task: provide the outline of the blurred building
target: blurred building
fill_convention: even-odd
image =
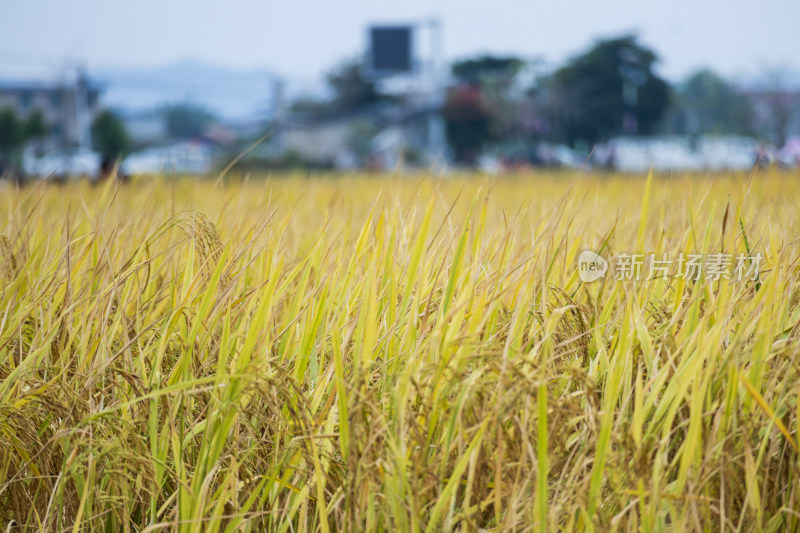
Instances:
[[[647,137],[623,137],[614,139],[604,146],[602,152],[607,153],[605,162],[593,157],[592,163],[610,167],[620,171],[642,173],[650,170],[666,172],[673,171],[691,171],[710,170],[714,171],[733,170],[751,170],[759,159],[759,145],[756,140],[739,136],[723,135],[721,136],[703,136],[696,138],[681,136]]]
[[[280,125],[277,137],[281,149],[287,153],[295,154],[312,163],[324,165],[333,163],[337,155],[348,150],[348,140],[356,129],[360,118],[358,114],[353,115],[318,118],[293,118]]]
[[[183,174],[204,175],[211,171],[215,161],[213,145],[207,141],[199,139],[178,141],[168,145],[148,148],[131,154],[122,162],[122,173],[129,175],[145,174],[149,175],[164,174],[168,175],[175,174]]]
[[[275,144],[280,152],[293,155],[316,166],[394,169],[400,163],[430,165],[442,155],[431,150],[431,146],[439,146],[431,142],[430,116],[439,116],[439,109],[431,105],[407,105],[383,105],[354,111],[350,113],[319,117],[305,117],[301,115],[289,115],[276,127]]]
[[[19,119],[26,119],[38,110],[42,115],[49,132],[45,140],[46,146],[51,148],[57,146],[72,146],[89,147],[91,139],[90,130],[92,121],[99,110],[99,100],[102,90],[100,86],[91,82],[83,71],[79,71],[73,80],[60,82],[40,82],[10,81],[0,82],[0,109],[11,108]]]

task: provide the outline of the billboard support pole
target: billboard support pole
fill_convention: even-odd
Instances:
[[[428,117],[428,137],[429,151],[433,162],[443,169],[446,162],[446,150],[447,146],[444,121],[441,113],[445,103],[445,91],[443,67],[442,40],[442,26],[439,18],[431,18],[427,23],[431,33],[431,62],[429,70],[430,74],[430,103],[433,110]]]

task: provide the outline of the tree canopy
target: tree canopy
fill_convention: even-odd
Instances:
[[[512,56],[506,57],[483,56],[455,62],[450,69],[454,77],[461,82],[476,85],[485,85],[489,83],[511,83],[519,72],[524,68],[525,63],[522,59]]]
[[[328,116],[360,110],[378,102],[386,100],[390,98],[378,90],[375,82],[363,77],[359,61],[348,61],[329,72],[326,77],[327,84],[332,93],[332,97],[327,100],[319,100],[312,98],[300,98],[292,104],[292,111],[313,116]]]
[[[49,128],[40,109],[35,109],[29,116],[27,120],[24,124],[24,133],[26,138],[31,139],[41,138],[47,134],[49,130]]]
[[[91,129],[93,146],[96,151],[99,152],[104,159],[113,159],[123,156],[128,149],[129,145],[129,140],[123,124],[113,112],[107,110],[99,113],[93,122]]]
[[[0,152],[5,153],[17,147],[23,143],[25,138],[23,126],[17,118],[13,110],[7,108],[0,111]]]
[[[178,139],[186,139],[200,136],[205,132],[207,127],[214,121],[214,116],[208,109],[203,106],[190,102],[182,102],[166,105],[161,108],[161,112],[165,118],[167,131],[171,137]]]
[[[457,160],[466,163],[474,163],[476,158],[487,143],[511,134],[515,131],[519,117],[517,111],[519,102],[515,101],[512,92],[519,73],[525,66],[525,61],[515,57],[482,56],[455,62],[451,68],[452,76],[461,84],[449,92],[443,112],[445,121],[447,138]]]
[[[653,71],[653,67],[657,60],[655,53],[639,43],[634,35],[599,41],[587,52],[574,58],[554,73],[550,82],[552,112],[555,132],[567,143],[574,144],[577,140],[592,143],[620,134],[649,134],[654,132],[670,104],[669,85]]]
[[[456,160],[465,163],[474,164],[482,149],[491,138],[491,113],[482,98],[479,90],[474,87],[458,87],[450,90],[443,110],[443,115],[445,122],[445,129],[448,142],[452,148]]]
[[[367,80],[362,76],[360,67],[358,62],[354,61],[346,63],[328,74],[327,81],[334,94],[331,108],[335,111],[343,111],[355,109],[375,103],[383,99],[383,95],[378,92],[374,82]]]

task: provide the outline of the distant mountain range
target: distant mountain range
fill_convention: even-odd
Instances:
[[[187,60],[159,67],[93,69],[89,71],[90,78],[103,86],[102,105],[113,108],[125,114],[134,115],[150,111],[166,103],[188,100],[203,105],[225,122],[234,123],[250,123],[264,121],[272,115],[279,104],[279,97],[285,104],[301,96],[324,97],[329,93],[321,76],[315,80],[299,80],[290,78],[283,80],[268,68],[242,70],[191,60]],[[733,81],[750,90],[765,89],[770,83],[766,74],[762,72],[734,77]],[[39,72],[32,76],[27,72],[13,72],[3,68],[0,72],[0,79],[27,81],[52,79],[53,73]],[[781,85],[787,89],[800,90],[800,72],[796,71],[781,72]]]
[[[90,73],[91,78],[103,86],[103,105],[131,114],[148,111],[167,103],[186,100],[205,106],[224,121],[235,122],[265,120],[273,114],[281,98],[287,101],[301,94],[312,94],[323,95],[325,91],[322,82],[301,83],[295,82],[282,83],[280,78],[268,70],[236,70],[193,61],[184,61],[167,66],[149,69],[113,69],[95,70]]]
[[[324,97],[328,92],[322,79],[303,81],[290,79],[284,80],[268,69],[239,70],[188,60],[161,67],[132,69],[128,68],[93,70],[89,76],[104,85],[103,104],[126,113],[136,113],[151,110],[165,103],[186,100],[205,105],[225,122],[263,121],[272,115],[279,104],[278,97],[287,103],[299,96]],[[766,88],[768,81],[763,72],[739,77],[733,80],[743,87],[753,90]],[[781,74],[781,84],[788,88],[800,90],[800,72],[788,71]]]

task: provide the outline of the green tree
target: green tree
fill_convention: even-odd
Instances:
[[[18,147],[24,142],[25,136],[24,129],[13,110],[8,108],[0,111],[0,153],[7,157],[14,149]]]
[[[20,153],[18,149],[24,142],[25,138],[25,134],[23,126],[17,118],[12,109],[5,109],[0,112],[0,175],[10,171],[12,175],[17,173],[17,169],[20,161]]]
[[[455,160],[472,165],[488,143],[507,139],[519,133],[520,119],[519,109],[521,93],[516,95],[514,90],[519,74],[525,66],[525,61],[515,57],[504,57],[482,56],[455,62],[451,67],[451,71],[458,85],[450,90],[443,110],[447,139],[454,152]]]
[[[167,130],[170,136],[177,139],[184,139],[201,136],[205,132],[207,128],[214,120],[213,114],[203,106],[189,102],[182,102],[167,105],[161,108],[161,112],[165,118]]]
[[[624,36],[619,38],[599,41],[587,52],[573,59],[555,73],[550,81],[550,110],[555,132],[561,141],[573,144],[579,141],[594,143],[622,133],[631,134],[649,134],[654,132],[668,108],[670,101],[669,85],[654,72],[653,67],[658,59],[654,52],[638,43],[635,36]]]
[[[24,125],[24,134],[27,139],[38,139],[45,136],[49,132],[49,128],[40,109],[37,109],[31,113]]]
[[[334,94],[334,98],[331,105],[333,111],[347,111],[365,107],[385,99],[383,95],[379,93],[374,82],[366,80],[362,75],[359,61],[351,61],[329,73],[327,77],[327,81]]]
[[[106,110],[99,113],[93,122],[91,129],[93,145],[96,151],[100,153],[104,160],[112,160],[123,156],[128,149],[129,145],[129,141],[127,133],[120,119],[111,111]]]
[[[302,98],[295,101],[290,108],[295,112],[315,117],[323,117],[335,114],[357,111],[379,102],[389,100],[389,97],[379,92],[374,81],[367,80],[362,75],[359,61],[348,61],[327,74],[326,81],[332,93],[332,98],[325,100],[318,100],[311,98]]]
[[[37,156],[42,155],[42,140],[48,133],[50,129],[44,118],[42,111],[37,109],[32,113],[30,114],[24,125],[24,134],[27,140],[31,142]]]
[[[705,69],[696,72],[690,76],[676,89],[667,126],[670,132],[693,135],[708,133],[721,133],[748,134],[752,132],[754,111],[750,100],[732,85],[711,70]]]
[[[486,144],[492,139],[491,130],[491,113],[484,101],[478,88],[469,86],[455,87],[449,91],[443,111],[447,141],[453,150],[456,161],[468,164],[474,164]]]
[[[483,56],[455,62],[450,69],[454,77],[461,82],[475,86],[500,85],[508,87],[515,81],[516,77],[525,66],[525,62],[517,57],[504,57]]]

